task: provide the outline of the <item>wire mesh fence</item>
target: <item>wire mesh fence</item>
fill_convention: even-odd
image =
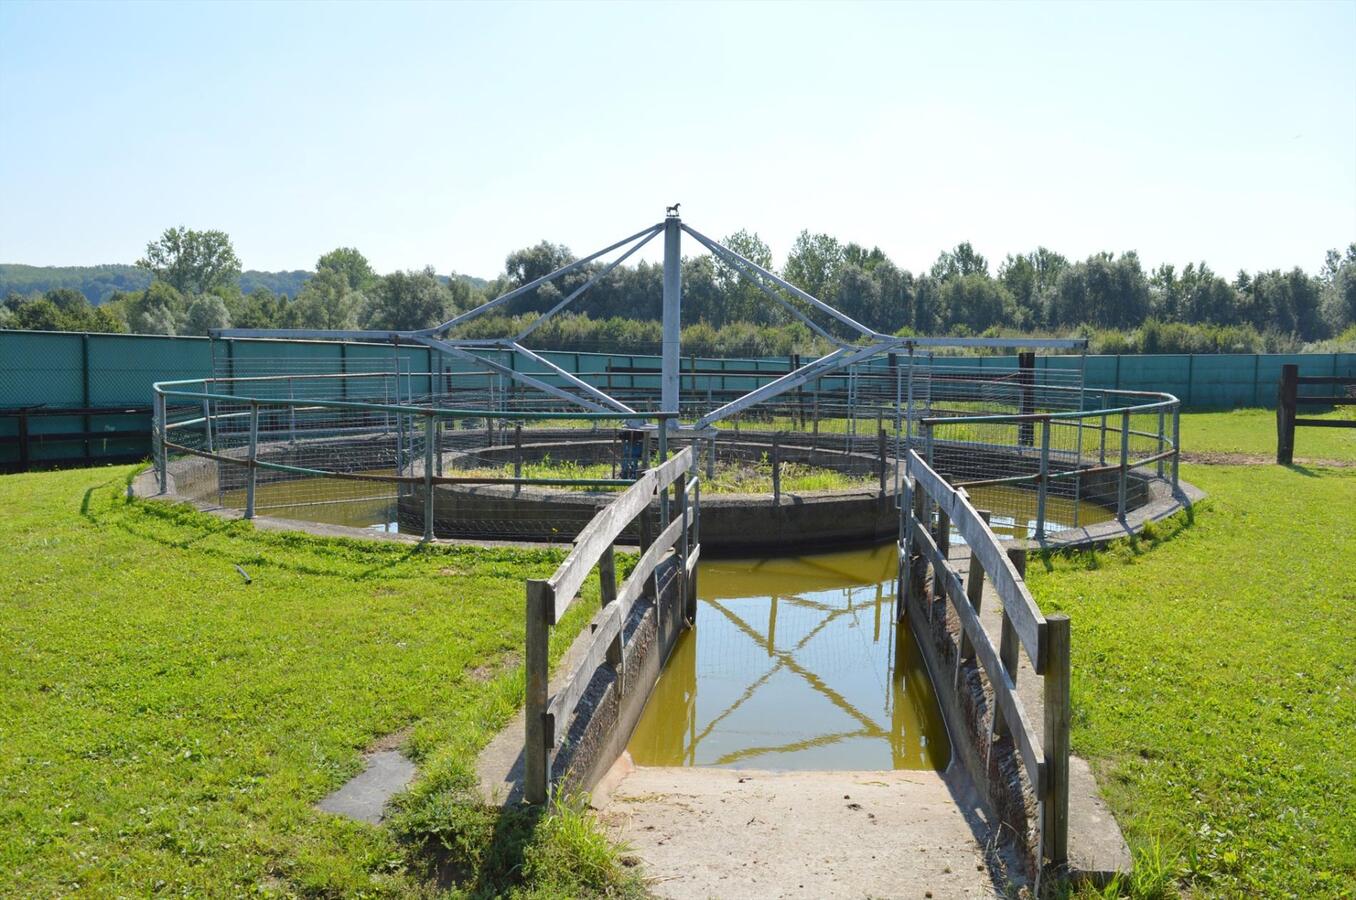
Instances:
[[[678,411],[659,412],[659,385],[610,386],[610,395],[628,412],[586,410],[589,386],[607,392],[616,372],[581,372],[580,384],[545,392],[506,373],[444,359],[431,369],[415,367],[428,357],[374,344],[370,353],[298,358],[257,350],[214,359],[217,377],[157,386],[156,466],[166,477],[169,458],[190,458],[173,471],[175,492],[244,512],[438,536],[570,540],[593,511],[648,466],[690,444],[695,447],[707,492],[770,498],[772,502],[817,491],[860,491],[901,497],[901,458],[912,448],[995,513],[994,528],[1013,537],[1034,537],[1115,517],[1145,499],[1143,480],[1128,477],[1132,469],[1175,480],[1177,403],[1173,397],[1085,388],[1082,367],[997,369],[960,358],[885,354],[747,406],[731,402],[786,373],[767,371],[749,375],[750,383],[732,389],[689,372]],[[712,426],[696,426],[726,406]]]

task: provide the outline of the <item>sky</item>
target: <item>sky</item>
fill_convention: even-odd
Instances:
[[[780,263],[801,228],[880,247],[902,267],[925,270],[941,251],[967,239],[992,262],[1044,245],[1072,257],[1136,249],[1147,266],[1205,260],[1217,272],[1320,267],[1326,251],[1356,239],[1356,3],[966,4],[214,4],[28,3],[0,2],[0,261],[59,266],[134,261],[167,226],[226,230],[246,269],[305,269],[335,246],[356,246],[379,271],[423,267],[493,277],[509,252],[547,238],[584,255],[662,218],[665,205],[681,201],[684,222],[717,239],[742,227],[760,233]]]

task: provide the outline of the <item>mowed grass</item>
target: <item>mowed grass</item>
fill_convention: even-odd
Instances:
[[[613,852],[574,805],[560,804],[545,817],[503,817],[474,801],[475,754],[521,705],[524,578],[549,575],[563,553],[333,540],[266,532],[178,507],[124,498],[129,468],[4,476],[0,481],[6,540],[0,574],[0,894],[17,897],[189,895],[419,896],[441,887],[489,896],[512,891],[549,895],[630,891]],[[374,827],[317,812],[312,804],[361,770],[364,746],[407,728],[403,743],[422,771],[391,827]],[[580,603],[552,638],[557,656],[588,615],[590,603]]]
[[[1239,409],[1225,412],[1203,412],[1183,413],[1181,417],[1181,440],[1184,453],[1233,453],[1259,456],[1274,460],[1277,443],[1275,409]],[[1312,459],[1356,461],[1356,428],[1306,427],[1296,427],[1294,455],[1296,459]],[[1302,417],[1356,421],[1356,407],[1349,406],[1327,411],[1301,412]]]
[[[1029,579],[1043,610],[1068,612],[1073,622],[1074,750],[1092,762],[1105,793],[1137,856],[1135,877],[1111,890],[1143,895],[1351,897],[1356,883],[1356,514],[1356,470],[1348,468],[1185,465],[1181,475],[1210,494],[1191,514],[1151,528],[1141,540],[1094,554],[1053,557],[1030,567]],[[1242,435],[1251,447],[1264,447],[1265,437],[1240,425],[1259,418],[1250,413],[1183,416],[1184,441],[1222,446]]]

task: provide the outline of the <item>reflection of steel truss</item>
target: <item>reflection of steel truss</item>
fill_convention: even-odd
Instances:
[[[859,729],[818,735],[777,745],[748,747],[726,754],[715,761],[715,765],[730,765],[767,754],[789,753],[832,744],[854,738],[872,738],[888,740],[895,756],[902,755],[902,737],[897,728],[886,728],[829,685],[817,674],[797,661],[796,655],[834,621],[845,615],[856,617],[858,609],[850,603],[843,607],[836,607],[799,596],[772,597],[767,634],[761,634],[721,602],[707,599],[706,603],[734,625],[736,630],[768,654],[771,664],[760,676],[750,683],[740,695],[690,739],[691,751],[723,721],[740,709],[779,672],[789,671],[805,682],[809,688],[861,725]],[[780,650],[775,646],[776,606],[779,600],[821,613],[824,617],[788,650]],[[886,602],[877,584],[876,608],[879,615],[881,605]],[[890,702],[892,687],[886,685],[886,702]]]
[[[637,413],[634,408],[522,345],[524,340],[554,316],[562,311],[658,235],[664,233],[663,330],[660,413],[678,413],[681,298],[681,234],[685,232],[717,259],[822,338],[836,346],[831,352],[704,414],[684,429],[698,430],[820,378],[882,354],[940,345],[1066,348],[1086,345],[1084,341],[959,338],[901,338],[874,331],[763,267],[692,229],[671,212],[665,220],[524,284],[431,328],[408,330],[226,329],[212,331],[213,338],[276,338],[374,341],[425,347],[472,364],[554,397],[596,412]],[[453,329],[584,267],[621,248],[626,249],[513,337],[487,339],[467,339],[450,336]],[[565,386],[538,378],[493,358],[504,353],[539,366]],[[836,337],[831,328],[852,333],[850,338]]]

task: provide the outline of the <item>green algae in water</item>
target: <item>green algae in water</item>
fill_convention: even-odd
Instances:
[[[893,544],[868,549],[784,559],[722,560],[699,564],[697,626],[680,637],[627,748],[637,764],[656,766],[713,766],[794,770],[945,769],[952,753],[936,696],[909,626],[892,624],[895,551]]]

